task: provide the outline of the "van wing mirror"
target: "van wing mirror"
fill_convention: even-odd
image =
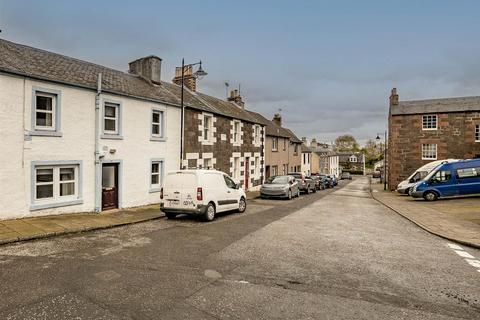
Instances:
[[[235,186],[235,189],[240,189],[241,185],[241,183],[237,183]]]

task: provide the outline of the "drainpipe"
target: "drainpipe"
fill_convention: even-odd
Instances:
[[[101,167],[100,140],[100,124],[101,126],[100,117],[101,91],[102,89],[102,73],[99,73],[97,79],[97,91],[95,99],[95,212],[101,212],[101,172],[102,168]]]

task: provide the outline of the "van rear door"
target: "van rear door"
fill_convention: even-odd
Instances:
[[[192,209],[196,207],[196,189],[197,185],[196,180],[196,176],[194,173],[190,172],[177,171],[177,172],[168,173],[164,189],[165,208],[182,209]]]

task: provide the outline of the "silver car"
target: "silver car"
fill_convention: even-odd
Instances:
[[[275,176],[268,178],[266,182],[262,185],[260,190],[260,194],[262,198],[284,198],[291,199],[294,197],[298,197],[300,194],[299,184],[293,176],[283,175],[281,176]]]

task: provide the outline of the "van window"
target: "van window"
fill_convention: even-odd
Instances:
[[[176,188],[195,187],[196,185],[196,178],[195,174],[189,173],[175,173],[167,175],[165,186],[167,188]]]
[[[224,176],[224,179],[227,186],[229,188],[235,189],[236,187],[236,185],[234,181],[228,177],[226,176]]]
[[[222,180],[223,180],[221,175],[217,173],[207,173],[201,176],[202,184],[204,187],[215,188],[219,188],[223,182]]]
[[[476,167],[478,168],[471,168],[457,169],[457,176],[459,179],[470,178],[479,177],[480,175],[480,167]]]
[[[435,175],[432,177],[431,182],[434,183],[440,183],[448,181],[451,179],[451,171],[447,170],[439,170],[441,171],[437,171]]]

